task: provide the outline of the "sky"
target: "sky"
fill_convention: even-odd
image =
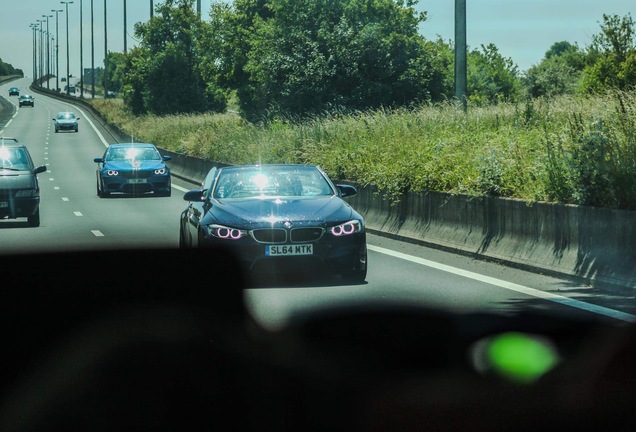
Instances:
[[[68,4],[53,0],[0,0],[3,4],[0,19],[0,59],[22,70],[28,77],[33,75],[33,46],[34,32],[29,26],[41,19],[46,31],[48,14],[48,32],[59,41],[59,60],[60,76],[66,75],[66,9],[68,5],[69,50],[68,54],[70,74],[78,76],[82,67],[89,68],[94,60],[95,67],[102,67],[106,40],[108,51],[124,52],[124,34],[127,48],[132,48],[137,42],[134,37],[134,23],[149,20],[151,0],[75,0]],[[504,57],[510,58],[521,72],[540,62],[548,48],[555,42],[566,41],[585,47],[591,43],[593,35],[599,33],[603,14],[625,16],[629,13],[636,20],[636,0],[466,0],[467,24],[467,43],[469,50],[493,43]],[[419,0],[416,10],[427,12],[428,18],[420,27],[421,34],[428,39],[454,40],[455,0]],[[201,0],[202,18],[208,19],[211,0]],[[124,33],[124,4],[126,5],[126,33]],[[91,53],[91,40],[94,47],[94,57]],[[163,1],[153,0],[155,6]],[[91,1],[93,9],[93,18],[91,21]],[[106,3],[106,27],[104,8]],[[52,10],[62,10],[58,14]]]

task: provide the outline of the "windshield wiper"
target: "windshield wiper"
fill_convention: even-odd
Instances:
[[[19,169],[11,167],[6,167],[2,166],[1,168],[0,166],[0,170],[8,170],[15,171],[19,171],[22,169]]]

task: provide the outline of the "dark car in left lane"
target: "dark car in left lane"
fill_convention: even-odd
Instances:
[[[9,219],[26,218],[30,226],[36,227],[40,225],[40,191],[37,174],[47,171],[45,165],[34,166],[31,156],[26,146],[11,139],[0,138],[0,219]]]
[[[19,96],[20,94],[20,92],[18,87],[12,87],[10,88],[9,89],[9,96]]]
[[[201,188],[185,192],[184,199],[190,203],[181,214],[179,243],[181,248],[215,246],[229,247],[250,272],[259,274],[273,272],[280,275],[320,271],[326,274],[335,274],[354,282],[364,282],[367,274],[367,247],[364,218],[343,199],[357,194],[356,188],[350,185],[335,184],[319,166],[300,164],[266,164],[211,168]]]
[[[102,157],[95,158],[94,162],[98,164],[96,173],[97,193],[98,197],[108,197],[111,193],[138,194],[152,193],[156,195],[171,196],[171,172],[165,161],[171,160],[171,156],[161,154],[155,145],[150,143],[119,143],[109,145]]]

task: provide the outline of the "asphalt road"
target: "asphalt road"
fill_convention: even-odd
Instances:
[[[335,277],[270,280],[254,279],[245,293],[246,305],[257,320],[267,327],[278,328],[295,316],[312,310],[355,302],[373,301],[402,303],[470,311],[479,310],[510,313],[533,308],[553,310],[561,314],[590,317],[619,322],[636,320],[636,308],[634,299],[604,293],[569,282],[513,269],[386,238],[369,235],[369,271],[366,283],[350,285]],[[14,84],[25,90],[30,80],[24,79],[0,85],[1,122],[3,135],[16,137],[27,145],[37,165],[45,164],[48,171],[39,175],[41,190],[41,227],[30,228],[25,220],[0,220],[0,254],[48,250],[111,248],[134,246],[178,246],[178,216],[186,206],[181,193],[196,186],[173,179],[173,193],[171,197],[113,197],[101,199],[96,195],[95,164],[92,159],[102,155],[107,144],[113,141],[84,110],[45,96],[37,95],[34,107],[17,108],[17,97],[8,97],[8,88]],[[52,118],[57,112],[71,109],[80,117],[79,132],[54,132]],[[219,289],[224,279],[223,269],[201,269],[201,276],[210,278],[211,289]],[[167,262],[165,268],[156,269],[178,273],[181,269],[171,269]]]

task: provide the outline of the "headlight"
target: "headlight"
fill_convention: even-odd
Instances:
[[[221,239],[236,240],[248,235],[248,232],[245,230],[238,229],[215,224],[206,226],[209,234],[210,235]]]
[[[32,189],[28,189],[30,190],[21,190],[16,192],[15,196],[19,198],[28,197],[32,197],[37,196],[36,193],[36,191]]]
[[[158,169],[154,170],[154,174],[157,175],[163,175],[167,173],[167,168],[160,168],[162,169]]]
[[[362,231],[362,223],[358,220],[352,220],[347,222],[333,227],[328,230],[333,235],[338,237],[343,236],[350,235]]]
[[[119,172],[116,170],[107,170],[106,173],[108,176],[115,176],[119,175]]]

